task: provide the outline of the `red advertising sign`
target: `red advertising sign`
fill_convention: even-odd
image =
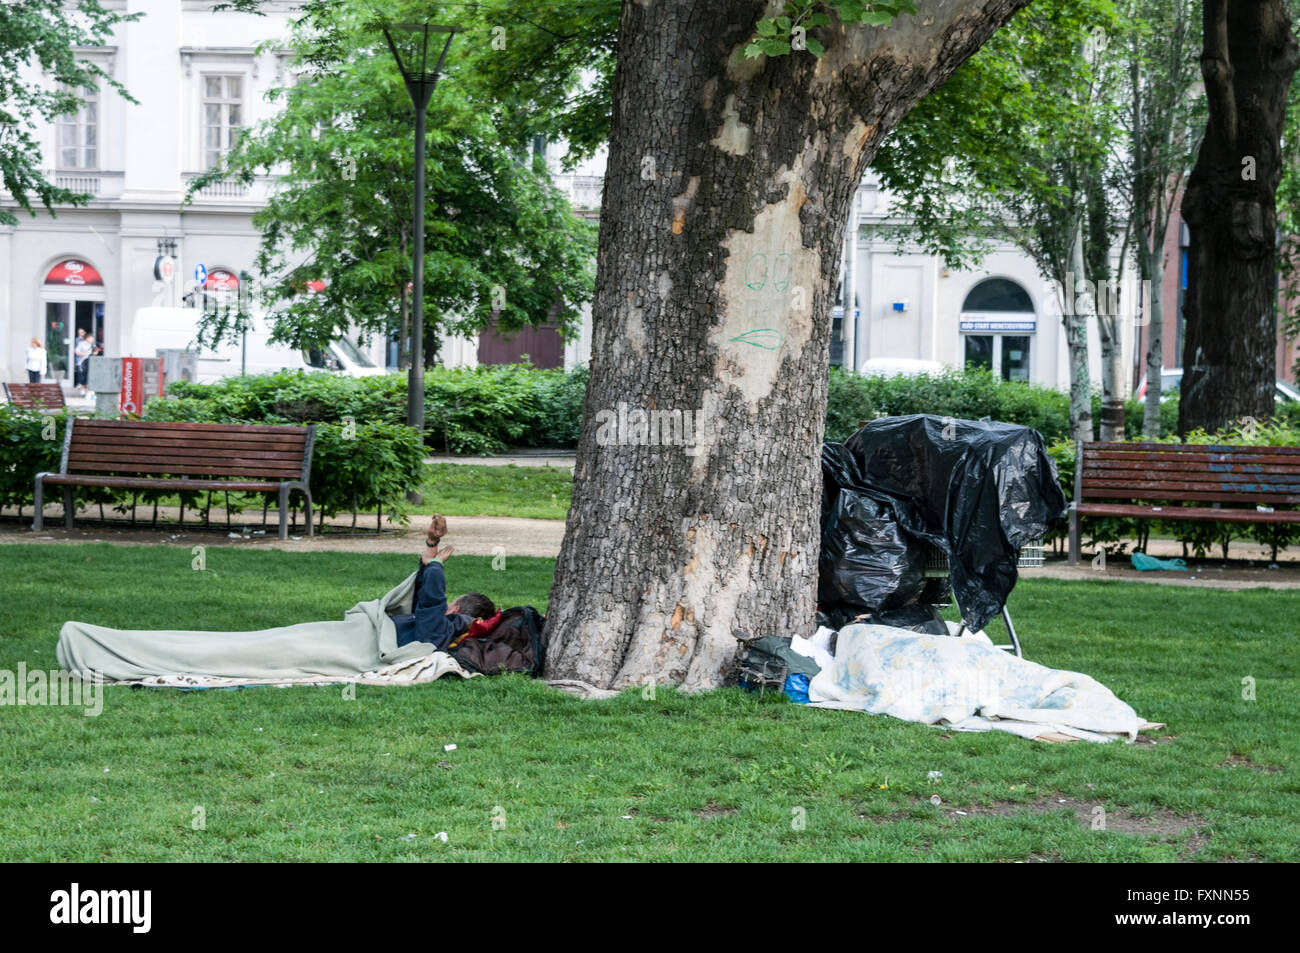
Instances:
[[[91,265],[83,261],[75,259],[69,259],[61,262],[51,269],[45,279],[45,285],[98,286],[103,286],[103,279],[99,272]]]
[[[220,269],[213,269],[208,275],[202,288],[207,291],[236,291],[239,286],[239,278],[228,270]]]
[[[143,366],[144,358],[130,357],[123,357],[122,362],[122,371],[120,401],[120,410],[123,415],[138,415],[142,413],[144,402],[144,375]]]

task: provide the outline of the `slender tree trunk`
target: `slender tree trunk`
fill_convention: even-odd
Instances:
[[[916,102],[946,78],[1027,0],[932,0],[883,30],[838,24],[808,32],[828,47],[820,59],[803,50],[772,59],[741,57],[759,18],[775,9],[763,3],[625,0],[621,13],[612,128],[601,219],[591,365],[570,513],[547,614],[548,675],[614,689],[652,681],[698,689],[720,685],[734,665],[737,631],[751,635],[802,632],[812,626],[819,537],[820,467],[829,349],[829,318],[850,199],[878,143]]]
[[[1141,279],[1149,282],[1150,296],[1146,306],[1147,328],[1147,348],[1145,357],[1147,389],[1144,399],[1143,420],[1143,436],[1151,440],[1160,437],[1163,357],[1163,285],[1165,270],[1164,235],[1160,234],[1150,241],[1155,250],[1148,248],[1145,238],[1140,256],[1143,262]]]
[[[1082,225],[1078,222],[1070,253],[1070,270],[1064,287],[1068,300],[1063,307],[1063,318],[1069,366],[1070,396],[1070,424],[1072,439],[1077,442],[1085,442],[1094,440],[1092,416],[1090,371],[1088,357],[1088,328],[1091,316],[1089,304],[1092,300],[1091,295],[1079,294],[1077,282],[1085,281],[1086,268],[1084,256]]]
[[[1215,429],[1245,417],[1267,417],[1274,412],[1275,351],[1277,330],[1275,309],[1276,193],[1281,177],[1280,143],[1288,88],[1299,61],[1286,0],[1205,0],[1202,68],[1209,109],[1208,128],[1181,207],[1190,232],[1190,272],[1184,308],[1186,323],[1178,429],[1183,435],[1196,428]]]

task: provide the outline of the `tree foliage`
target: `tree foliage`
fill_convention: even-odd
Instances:
[[[34,201],[53,214],[56,205],[85,205],[92,196],[64,189],[47,180],[41,167],[41,146],[34,134],[36,123],[76,113],[82,106],[81,89],[107,87],[133,102],[126,90],[94,62],[78,56],[77,48],[104,46],[119,25],[137,19],[140,15],[105,9],[98,0],[77,0],[76,4],[55,0],[7,0],[0,4],[0,182],[21,209],[35,216]],[[0,207],[0,225],[16,225],[19,219],[11,212]]]
[[[277,175],[268,204],[253,219],[263,235],[256,265],[275,326],[274,337],[296,344],[325,340],[352,326],[377,334],[400,327],[411,271],[414,156],[412,104],[368,3],[354,2],[307,5],[288,43],[293,55],[293,80],[269,94],[279,113],[244,134],[222,165],[194,183],[194,192],[225,176],[251,183],[260,176]],[[502,132],[499,112],[485,106],[472,75],[490,24],[474,20],[466,38],[458,38],[428,111],[425,264],[426,335],[439,328],[469,335],[493,322],[506,331],[542,322],[572,325],[591,292],[594,227],[575,217],[543,167],[516,149],[513,137]],[[236,331],[244,317],[237,312],[217,315],[208,325],[209,338]],[[387,5],[384,14],[400,20],[404,13],[423,21],[432,11],[427,4]]]

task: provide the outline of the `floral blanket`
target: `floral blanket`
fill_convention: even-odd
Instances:
[[[979,639],[926,635],[887,626],[858,624],[840,629],[833,662],[811,680],[808,698],[813,705],[860,710],[927,724],[946,723],[959,730],[1006,730],[1028,738],[1055,735],[1094,741],[1135,740],[1139,730],[1150,726],[1105,686],[1085,674],[1053,669],[1015,656]]]

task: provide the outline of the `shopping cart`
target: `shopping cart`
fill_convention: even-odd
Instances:
[[[953,605],[953,600],[947,555],[936,547],[927,544],[927,555],[925,571],[926,583],[919,601],[941,609]],[[1044,546],[1041,539],[1029,543],[1020,551],[1017,565],[1020,569],[1044,566]],[[1013,652],[1018,657],[1023,657],[1020,642],[1005,602],[1001,608],[1001,614],[1010,642],[997,647]],[[967,627],[962,623],[957,635],[963,635]]]

